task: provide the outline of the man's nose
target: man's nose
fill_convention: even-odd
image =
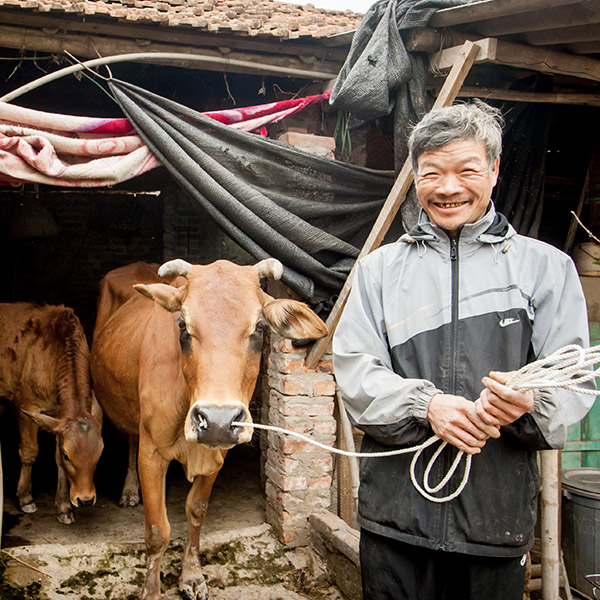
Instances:
[[[438,183],[438,193],[449,196],[459,193],[462,189],[462,183],[459,177],[455,174],[445,174],[439,178]]]

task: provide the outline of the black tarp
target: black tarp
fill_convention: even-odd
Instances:
[[[120,106],[139,134],[178,184],[196,200],[231,238],[257,259],[276,257],[286,266],[282,280],[313,306],[330,307],[342,286],[393,184],[393,173],[372,170],[313,155],[283,143],[237,130],[213,120],[194,110],[126,82],[111,79],[109,85]]]

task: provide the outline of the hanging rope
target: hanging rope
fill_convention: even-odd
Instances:
[[[569,345],[561,348],[547,357],[526,365],[514,373],[506,385],[514,390],[523,391],[539,389],[560,388],[583,394],[592,395],[600,394],[596,389],[581,387],[585,383],[593,380],[599,375],[600,369],[594,370],[589,367],[600,362],[600,346],[586,348],[576,345]],[[432,495],[442,490],[456,471],[466,452],[459,450],[448,472],[438,484],[432,487],[429,481],[430,473],[436,461],[448,443],[443,441],[430,459],[423,476],[423,486],[418,483],[415,471],[416,465],[423,451],[428,447],[442,440],[436,434],[421,444],[412,447],[371,453],[351,452],[331,447],[300,433],[274,426],[255,423],[239,422],[234,421],[231,426],[244,427],[252,427],[256,429],[276,432],[294,437],[330,452],[344,456],[364,458],[393,456],[415,452],[410,465],[410,475],[413,485],[422,496],[435,503],[445,503],[459,496],[468,482],[473,454],[467,454],[463,477],[460,484],[455,491],[445,496],[437,497]]]

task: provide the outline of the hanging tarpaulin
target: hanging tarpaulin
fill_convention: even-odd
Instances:
[[[75,187],[97,187],[115,184],[139,175],[160,165],[127,120],[122,118],[117,119],[73,116],[42,112],[6,103],[0,103],[0,184],[11,185],[30,183]]]
[[[286,266],[283,281],[313,304],[330,301],[340,290],[393,183],[393,172],[375,171],[312,155],[283,143],[238,131],[208,118],[203,114],[130,84],[112,79],[109,84],[124,113],[148,146],[182,188],[198,201],[228,235],[257,259],[276,257]]]
[[[19,185],[23,183],[34,183],[72,187],[99,187],[116,184],[140,175],[160,165],[126,118],[106,118],[74,116],[44,112],[0,102],[0,185]],[[329,97],[329,93],[254,106],[203,113],[208,117],[240,130],[265,134],[265,124],[276,122],[308,106],[325,100]]]

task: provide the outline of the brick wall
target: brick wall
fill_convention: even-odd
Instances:
[[[263,456],[267,521],[272,525],[283,543],[293,547],[308,544],[310,538],[308,518],[314,513],[327,509],[330,505],[333,470],[333,454],[300,439],[275,432],[267,432],[262,435],[261,444]],[[305,362],[307,350],[293,347],[291,341],[272,334],[267,350],[267,366],[263,378],[263,400],[261,422],[304,434],[327,446],[333,446],[336,438],[336,422],[334,417],[335,395],[335,384],[331,357],[326,354],[314,370],[307,369]]]
[[[155,262],[180,257],[196,264],[224,258],[243,264],[252,264],[255,260],[218,229],[207,213],[175,185],[163,172],[162,179],[148,186],[147,191],[160,190],[160,195],[120,193],[115,190],[74,190],[42,189],[37,200],[52,214],[58,226],[58,233],[52,237],[29,239],[13,239],[4,234],[1,243],[9,273],[1,282],[0,301],[29,301],[63,304],[74,307],[90,338],[93,329],[99,281],[109,270],[136,260]],[[267,346],[260,387],[261,399],[252,411],[256,420],[306,434],[327,445],[335,444],[336,425],[334,414],[335,385],[330,357],[326,356],[315,370],[307,370],[305,363],[306,350],[293,347],[290,341],[273,335]],[[266,516],[284,543],[294,546],[309,544],[308,516],[330,506],[333,469],[333,455],[301,441],[275,433],[261,434],[262,454],[262,473],[265,491]],[[20,201],[19,192],[6,193],[0,215],[5,226],[9,223]],[[283,286],[277,295],[290,294],[289,290]]]

